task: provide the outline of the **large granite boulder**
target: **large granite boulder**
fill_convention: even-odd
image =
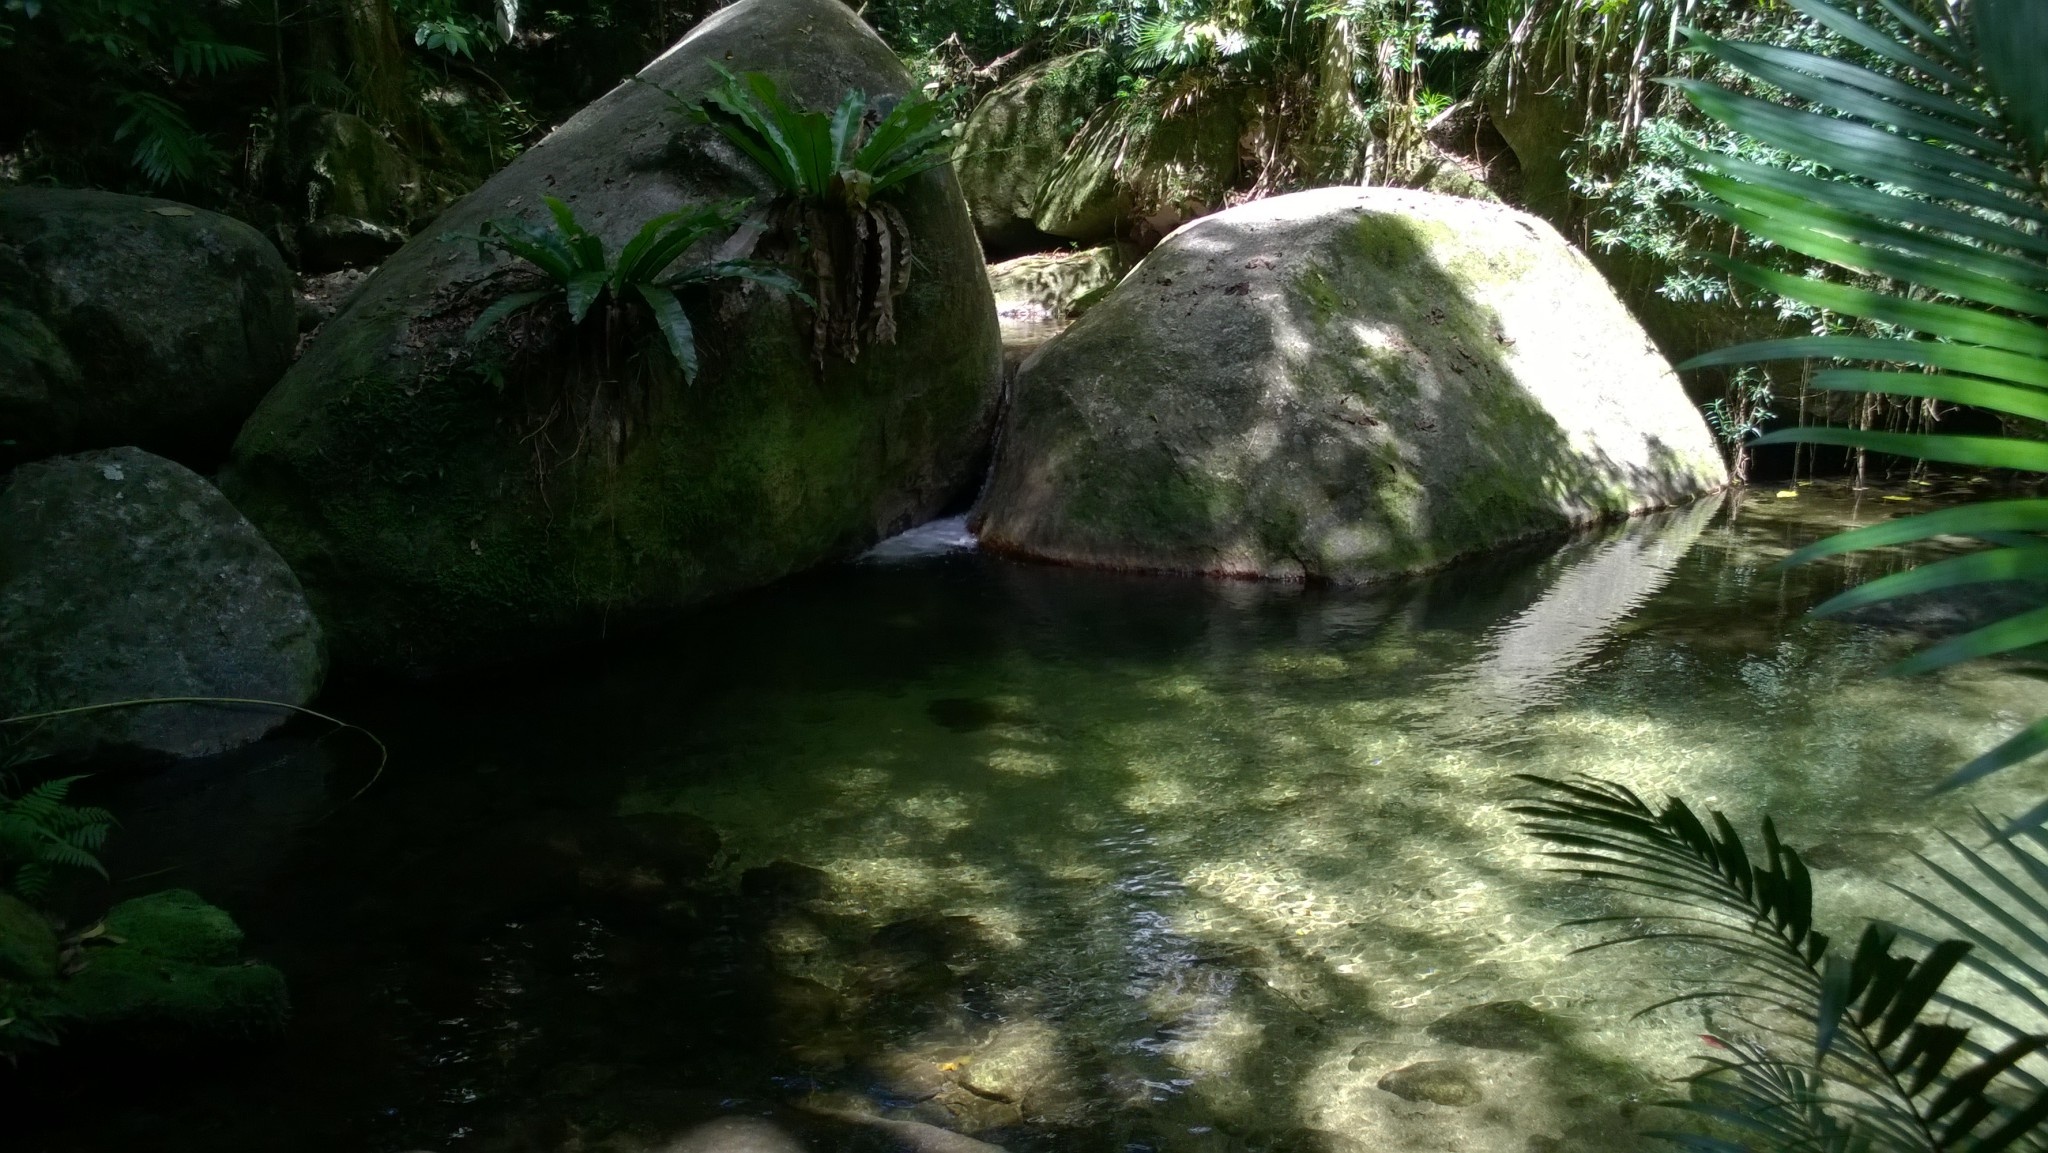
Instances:
[[[1114,286],[1128,266],[1122,253],[1113,246],[1105,245],[1082,250],[1035,253],[988,266],[988,273],[998,312],[1005,317],[1036,318],[1065,318],[1083,298],[1092,298]]]
[[[976,105],[963,128],[958,171],[978,235],[990,252],[1000,254],[1027,248],[1045,238],[1035,225],[1041,187],[1061,160],[1077,130],[1113,93],[1115,75],[1105,52],[1093,49],[1054,58],[1033,66],[991,91]],[[1114,189],[1106,194],[1114,214]],[[1113,219],[1105,218],[1102,236]]]
[[[19,187],[0,191],[0,466],[48,453],[133,444],[202,468],[218,462],[246,416],[286,369],[297,333],[292,276],[274,246],[254,229],[224,216],[164,200],[102,192]]]
[[[410,222],[427,206],[424,184],[417,165],[364,119],[347,113],[303,105],[287,115],[283,146],[275,159],[277,192],[297,217],[298,262],[306,272],[322,273],[341,268],[376,265],[404,244]]]
[[[1107,239],[1121,230],[1147,242],[1164,235],[1182,223],[1220,208],[1237,179],[1245,92],[1226,88],[1132,113],[1107,108],[1092,118],[1040,184],[1035,197],[1034,225],[1046,234],[1085,243]]]
[[[798,104],[827,109],[849,88],[898,97],[915,87],[895,55],[839,0],[743,0],[708,17],[639,76],[599,99],[447,212],[383,266],[324,328],[243,430],[221,484],[304,580],[340,665],[418,670],[490,663],[601,635],[864,549],[880,537],[930,518],[971,487],[985,454],[999,382],[1001,337],[966,203],[944,167],[905,186],[897,203],[913,237],[914,275],[896,306],[897,342],[814,365],[807,312],[794,299],[757,291],[715,291],[690,299],[702,369],[691,388],[672,381],[648,391],[629,438],[579,449],[568,425],[541,425],[547,406],[504,385],[499,337],[472,347],[463,333],[485,305],[518,287],[516,268],[441,237],[476,233],[484,221],[510,215],[545,221],[542,195],[559,197],[616,252],[648,219],[687,205],[775,194],[756,167],[662,91],[692,99],[719,83],[718,68],[767,71]]]
[[[209,481],[174,463],[130,447],[56,458],[19,467],[0,496],[0,717],[152,697],[237,697],[306,704],[322,684],[325,666],[320,631],[294,574]],[[286,711],[262,706],[178,704],[103,710],[38,726],[26,739],[33,754],[86,753],[102,748],[182,758],[221,752],[255,741],[286,719]]]
[[[1495,204],[1404,190],[1332,188],[1259,201],[1197,221],[1170,237],[1078,322],[1022,366],[977,528],[985,545],[1009,553],[1104,567],[1353,582],[1424,570],[1507,541],[1684,501],[1727,483],[1714,441],[1672,372],[1587,260],[1542,221]]]

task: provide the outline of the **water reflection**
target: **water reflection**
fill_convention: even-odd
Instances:
[[[1717,494],[1674,511],[1638,518],[1597,537],[1569,544],[1542,567],[1547,582],[1532,604],[1487,630],[1483,643],[1487,651],[1472,664],[1437,678],[1440,692],[1449,695],[1448,713],[1475,722],[1504,720],[1536,707],[1556,703],[1569,688],[1568,675],[1588,659],[1611,630],[1670,580],[1677,567],[1721,508],[1723,498]]]
[[[1700,1020],[1677,1008],[1634,1022],[1683,953],[1571,956],[1558,921],[1614,911],[1587,890],[1544,874],[1504,810],[1515,772],[1594,772],[1778,817],[1793,843],[1843,846],[1816,880],[1830,917],[1903,913],[1880,882],[1909,876],[1927,831],[1987,795],[1895,804],[2048,703],[2041,683],[1993,666],[1904,683],[1867,675],[1909,641],[1798,615],[1847,580],[1849,561],[1778,573],[1769,564],[1862,509],[1813,493],[1720,516],[1711,506],[1387,588],[1353,590],[1132,576],[1009,563],[963,547],[958,524],[933,527],[864,562],[725,603],[683,628],[486,684],[442,685],[332,703],[393,745],[392,770],[365,799],[309,824],[302,791],[325,781],[331,808],[361,780],[302,765],[284,799],[238,806],[199,835],[251,848],[203,854],[158,840],[149,853],[190,858],[177,880],[230,907],[291,978],[300,1019],[283,1045],[232,1065],[153,1061],[117,1109],[58,1077],[26,1150],[269,1148],[643,1153],[721,1115],[762,1116],[810,1150],[871,1150],[884,1130],[845,1118],[879,1113],[1023,1152],[1266,1153],[1358,1144],[1380,1151],[1636,1153],[1665,1078],[1687,1072]],[[1525,1052],[1469,1047],[1430,1027],[1448,1015],[1500,1001],[1527,1003],[1556,1023],[1556,1038]],[[1427,1060],[1455,1065],[1473,1105],[1411,1100],[1379,1087],[1393,1072]],[[162,862],[130,856],[116,872],[146,874]]]

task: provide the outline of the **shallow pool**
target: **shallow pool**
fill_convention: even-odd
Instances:
[[[1896,558],[1777,570],[1774,561],[1824,532],[1940,502],[1931,487],[1860,495],[1816,485],[1787,500],[1764,489],[1383,589],[1347,591],[1104,574],[1004,562],[978,554],[956,524],[937,525],[861,561],[717,606],[683,626],[486,682],[339,694],[330,707],[365,721],[393,747],[391,766],[364,796],[360,747],[310,732],[250,755],[119,790],[128,891],[187,884],[237,913],[257,953],[287,969],[299,1014],[285,1041],[191,1060],[93,1057],[94,1083],[61,1062],[28,1079],[31,1149],[642,1150],[721,1114],[766,1116],[819,1149],[892,1148],[865,1116],[922,1121],[1014,1150],[1636,1151],[1698,1051],[1698,1008],[1631,1017],[1705,962],[1676,948],[1567,954],[1592,938],[1556,925],[1616,906],[1549,873],[1505,809],[1520,773],[1593,774],[1726,809],[1747,829],[1765,811],[1814,859],[1827,921],[1905,913],[1880,882],[1913,878],[1933,828],[1963,828],[1971,804],[2010,811],[2048,788],[2033,769],[1964,796],[1925,797],[1941,773],[2048,708],[2048,687],[2018,667],[1980,666],[1907,681],[1872,674],[1916,643],[1898,631],[1802,619],[1815,601]]]

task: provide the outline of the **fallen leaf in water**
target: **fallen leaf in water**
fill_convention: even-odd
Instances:
[[[1785,499],[1795,498],[1799,495],[1796,490],[1780,490],[1775,494],[1778,499]]]

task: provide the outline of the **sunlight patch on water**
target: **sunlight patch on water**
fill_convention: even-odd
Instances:
[[[805,695],[800,703],[763,694],[727,722],[767,777],[737,781],[653,766],[629,808],[686,810],[714,821],[741,865],[783,857],[818,864],[834,877],[833,910],[877,924],[919,915],[968,915],[996,930],[1006,947],[977,972],[998,1000],[1026,998],[1072,1062],[1102,1070],[1097,1108],[1124,1093],[1165,1115],[1271,1130],[1327,1128],[1384,1149],[1528,1150],[1533,1136],[1585,1151],[1634,1149],[1638,1102],[1690,1068],[1701,1016],[1687,1008],[1627,1019],[1669,989],[1667,966],[1708,961],[1683,947],[1565,956],[1585,935],[1557,930],[1560,920],[1613,910],[1615,901],[1549,875],[1508,811],[1516,772],[1613,776],[1652,796],[1672,790],[1737,813],[1746,826],[1767,809],[1808,844],[1871,829],[1901,829],[1896,851],[1818,874],[1830,918],[1908,912],[1880,886],[1931,819],[1956,825],[1965,800],[1899,805],[1944,766],[2048,706],[2040,683],[1994,667],[1905,682],[1868,675],[1908,646],[1900,638],[1798,619],[1770,608],[1785,577],[1758,575],[1758,560],[1787,552],[1780,518],[1720,519],[1704,506],[1572,546],[1543,563],[1491,628],[1433,623],[1427,605],[1333,606],[1322,642],[1297,627],[1260,635],[1225,613],[1206,639],[1145,660],[1019,651],[944,667],[927,682]],[[1474,1049],[1433,1038],[1424,1027],[1451,1010],[1507,999],[1555,1013],[1566,1038],[1530,1054]],[[1457,1062],[1484,1102],[1469,1109],[1409,1101],[1376,1087],[1392,1068],[1423,1060]],[[1197,1138],[1158,1137],[1156,1149],[1209,1148]]]

